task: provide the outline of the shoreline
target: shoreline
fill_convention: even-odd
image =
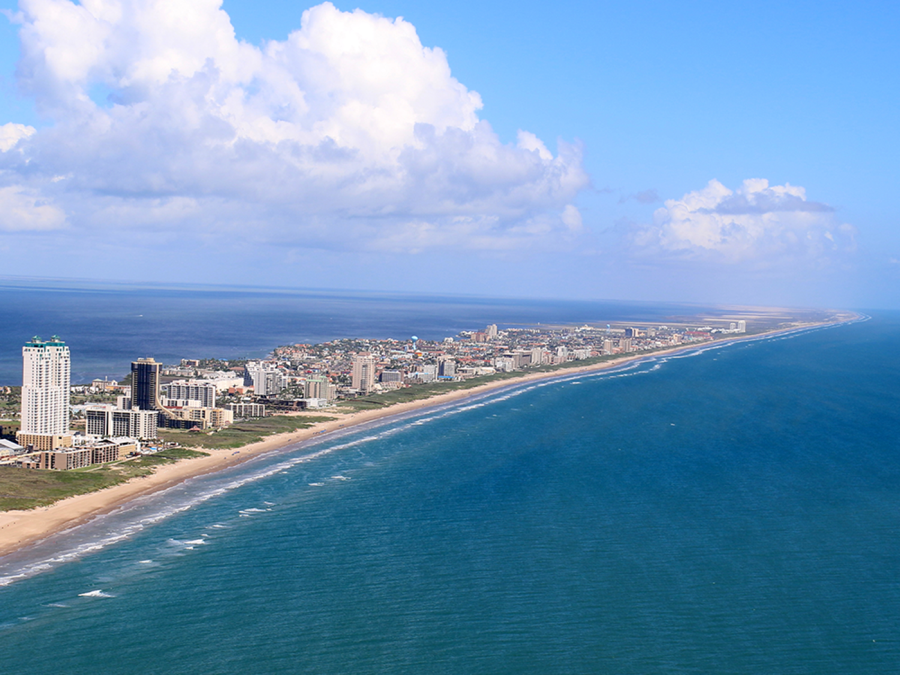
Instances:
[[[835,321],[809,324],[755,334],[677,346],[649,353],[640,353],[586,366],[575,366],[547,372],[524,372],[521,376],[487,383],[404,403],[400,403],[372,410],[344,413],[325,410],[320,412],[334,418],[331,422],[319,422],[306,429],[274,435],[236,449],[202,449],[208,456],[181,460],[158,468],[153,474],[97,491],[69,497],[51,505],[29,510],[0,511],[0,559],[114,510],[141,496],[166,490],[192,478],[219,471],[245,462],[252,458],[324,435],[328,431],[347,431],[364,424],[444,405],[500,389],[519,386],[528,382],[566,377],[574,375],[604,371],[634,362],[711,346],[719,346],[844,323],[860,319],[861,315],[855,314]]]

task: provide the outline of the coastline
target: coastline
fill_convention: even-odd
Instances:
[[[527,382],[559,378],[617,368],[629,363],[711,346],[719,346],[858,320],[859,315],[844,315],[840,320],[795,326],[789,328],[701,343],[692,343],[649,353],[639,353],[600,363],[561,369],[549,372],[523,373],[518,377],[501,380],[378,409],[347,413],[328,411],[327,415],[338,418],[332,421],[316,423],[307,429],[269,436],[260,441],[235,449],[203,449],[209,456],[181,460],[158,468],[153,474],[98,491],[66,498],[51,505],[30,510],[0,512],[0,559],[56,534],[70,529],[124,505],[137,497],[165,490],[192,478],[221,470],[244,462],[254,457],[339,429],[343,432],[363,424],[435,407],[477,396],[499,389],[519,386]]]

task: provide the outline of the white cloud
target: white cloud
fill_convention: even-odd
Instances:
[[[20,124],[8,123],[0,126],[0,151],[6,152],[12,149],[21,139],[26,138],[34,134],[36,130],[33,127]]]
[[[577,232],[581,230],[583,226],[582,217],[578,209],[573,205],[569,204],[564,209],[561,218],[563,223],[573,232]]]
[[[66,223],[66,217],[62,210],[32,190],[21,186],[0,187],[0,231],[12,232],[21,231],[55,230],[64,227]]]
[[[36,190],[47,190],[57,178],[52,194],[82,228],[103,228],[113,213],[146,210],[161,228],[242,228],[251,216],[256,238],[331,247],[399,246],[398,237],[410,236],[409,249],[436,246],[494,248],[506,237],[517,246],[575,229],[571,201],[588,183],[579,146],[560,143],[555,157],[534,134],[520,130],[516,144],[503,144],[479,113],[482,98],[453,78],[443,50],[423,47],[412,24],[362,12],[341,12],[328,2],[304,11],[300,27],[282,41],[270,41],[259,47],[238,41],[220,0],[81,0],[20,0],[22,58],[18,68],[20,85],[55,124],[30,135],[26,144],[27,172],[21,158],[0,163],[6,183],[27,182]],[[147,224],[143,217],[123,219],[116,227]],[[531,235],[528,223],[547,224]]]
[[[855,246],[855,227],[838,222],[831,206],[807,200],[804,188],[788,184],[772,186],[764,179],[748,179],[736,190],[732,191],[716,180],[711,180],[705,188],[685,195],[679,200],[672,199],[654,213],[653,225],[638,230],[634,242],[646,252],[665,255],[678,255],[732,263],[747,261],[770,262],[787,259],[807,259],[822,260],[851,251]]]

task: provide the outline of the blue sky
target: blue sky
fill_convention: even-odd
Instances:
[[[0,21],[0,141],[0,274],[534,296],[860,307],[900,307],[900,235],[897,228],[898,82],[900,11],[894,3],[558,3],[458,2],[443,8],[424,3],[382,2],[324,5],[287,2],[94,0],[76,5],[66,0],[0,1],[14,21]]]

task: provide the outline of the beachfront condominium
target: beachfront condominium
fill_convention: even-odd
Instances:
[[[160,363],[151,358],[141,358],[131,364],[132,381],[131,386],[131,406],[140,410],[157,410],[161,408],[159,397]]]
[[[70,396],[70,350],[59,337],[53,336],[48,342],[35,337],[23,347],[23,381],[21,403],[21,425],[17,441],[24,446],[32,446],[36,450],[48,450],[71,445],[69,430]]]
[[[127,437],[139,439],[155,439],[158,435],[158,412],[145,410],[122,410],[110,405],[94,405],[85,408],[85,435],[99,437]]]
[[[211,382],[193,380],[187,381],[181,380],[161,385],[160,388],[167,399],[174,400],[198,401],[201,407],[215,407],[216,401],[217,389],[215,384]]]
[[[351,387],[363,393],[368,393],[374,388],[375,378],[375,361],[372,356],[364,355],[353,356],[351,376]]]
[[[259,396],[275,396],[282,392],[287,386],[287,379],[284,373],[275,364],[267,362],[248,362],[244,368],[244,385],[253,387],[255,394]]]

